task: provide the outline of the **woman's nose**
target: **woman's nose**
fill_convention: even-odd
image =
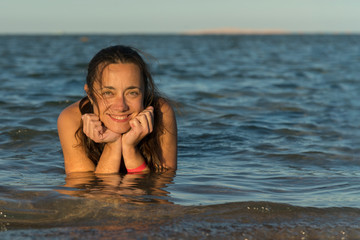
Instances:
[[[115,98],[113,103],[112,106],[113,110],[122,111],[127,111],[128,109],[128,105],[127,105],[125,97],[121,96]]]

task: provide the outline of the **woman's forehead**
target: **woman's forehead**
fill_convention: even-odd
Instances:
[[[102,72],[102,77],[96,81],[95,85],[103,87],[106,86],[111,86],[115,88],[117,87],[126,86],[136,86],[142,89],[143,83],[142,75],[138,66],[132,63],[118,63],[116,64],[111,64],[105,67]]]

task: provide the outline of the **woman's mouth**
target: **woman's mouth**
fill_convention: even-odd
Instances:
[[[120,122],[127,122],[129,119],[130,115],[116,115],[108,114],[108,115],[113,121]]]

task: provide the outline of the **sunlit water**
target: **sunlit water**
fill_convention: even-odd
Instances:
[[[0,36],[0,239],[22,238],[27,239],[101,238],[200,239],[360,239],[360,48],[358,35],[225,36],[115,36]],[[178,171],[174,174],[120,175],[98,176],[90,173],[65,176],[63,159],[57,135],[56,120],[61,110],[84,95],[83,87],[87,63],[99,49],[116,44],[125,44],[134,46],[145,51],[159,88],[176,104],[179,133]]]

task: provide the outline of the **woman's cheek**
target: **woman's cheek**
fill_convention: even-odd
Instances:
[[[97,114],[95,115],[100,116],[98,107],[95,105],[93,105],[94,114]]]

